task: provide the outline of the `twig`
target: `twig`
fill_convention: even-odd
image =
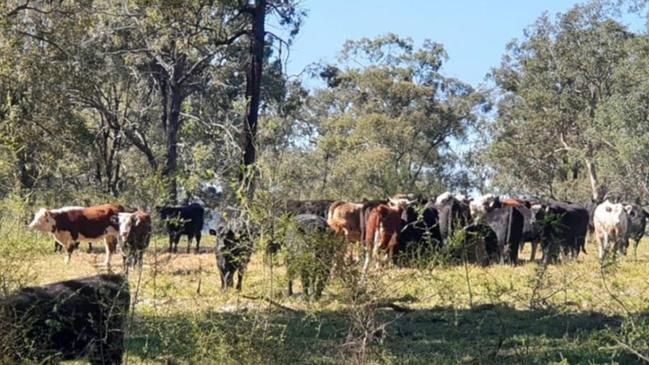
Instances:
[[[628,351],[643,361],[647,363],[649,363],[649,357],[646,356],[642,354],[625,343],[617,339],[614,339],[617,344],[621,347],[627,351]]]
[[[263,297],[246,295],[242,295],[243,298],[253,300],[263,300],[281,309],[288,311],[292,313],[297,314],[299,313],[299,311],[289,307],[283,305],[275,301],[268,297]]]

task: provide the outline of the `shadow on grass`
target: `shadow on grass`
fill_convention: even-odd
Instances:
[[[622,318],[598,313],[565,313],[549,310],[521,310],[499,305],[485,305],[469,310],[455,310],[451,308],[437,308],[413,311],[405,314],[386,309],[377,311],[376,323],[386,323],[401,315],[403,316],[370,336],[371,363],[416,364],[544,364],[563,361],[572,364],[618,363],[623,364],[638,363],[637,357],[610,348],[612,334],[622,326]],[[355,349],[343,345],[350,340],[349,329],[355,315],[348,310],[315,312],[301,312],[244,310],[230,313],[212,312],[200,315],[144,316],[137,319],[127,341],[130,358],[134,360],[153,360],[165,363],[244,364],[337,364],[352,362],[340,352],[344,349],[347,355]]]

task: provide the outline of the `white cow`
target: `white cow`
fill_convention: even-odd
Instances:
[[[607,200],[596,207],[593,220],[595,230],[595,234],[599,247],[599,258],[602,259],[609,253],[615,253],[621,245],[623,245],[627,237],[627,233],[628,219],[627,212],[631,210],[631,206],[620,204],[614,204]]]

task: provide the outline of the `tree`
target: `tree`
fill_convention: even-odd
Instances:
[[[594,2],[589,4],[576,6],[567,13],[559,15],[555,23],[546,15],[540,18],[532,28],[527,30],[523,41],[511,43],[500,67],[493,71],[492,75],[500,92],[497,117],[493,126],[493,142],[489,149],[489,159],[497,177],[497,183],[512,186],[518,184],[520,189],[539,194],[565,198],[586,198],[574,192],[584,178],[588,181],[591,199],[602,200],[606,189],[599,166],[604,155],[615,153],[616,147],[609,138],[611,134],[623,133],[622,129],[606,130],[615,126],[603,123],[601,112],[623,90],[615,88],[617,70],[629,57],[628,43],[635,37],[626,28],[611,18],[602,3]]]
[[[308,190],[311,194],[352,199],[379,197],[398,192],[421,192],[429,196],[439,190],[452,173],[446,151],[451,138],[462,139],[467,129],[476,118],[475,109],[485,102],[484,96],[465,83],[442,75],[439,71],[446,58],[446,53],[440,44],[426,40],[421,48],[416,49],[411,39],[389,34],[378,38],[349,41],[343,47],[339,64],[317,66],[317,73],[328,86],[316,90],[307,101],[306,119],[297,126],[303,135],[295,139],[296,147],[292,155],[302,162],[292,164],[290,176],[308,176],[310,180],[306,185],[317,188]],[[300,165],[302,170],[295,172]]]

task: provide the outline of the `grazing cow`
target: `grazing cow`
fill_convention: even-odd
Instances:
[[[66,250],[65,262],[68,263],[74,250],[80,241],[97,241],[104,240],[106,244],[106,253],[105,266],[110,266],[111,257],[116,247],[119,228],[110,218],[118,213],[126,211],[123,206],[115,204],[105,204],[86,208],[71,207],[49,210],[42,208],[36,213],[33,221],[29,224],[29,228],[35,230],[52,234],[57,242],[61,244]]]
[[[242,224],[236,221],[232,221],[227,223],[222,222],[217,229],[216,259],[220,277],[222,291],[226,291],[233,286],[233,279],[236,272],[237,278],[236,290],[241,291],[244,273],[253,251],[252,240],[247,228]]]
[[[560,252],[566,257],[577,258],[580,251],[584,250],[586,236],[588,228],[589,217],[587,209],[580,205],[571,203],[552,201],[546,205],[536,206],[532,208],[537,211],[536,218],[541,230],[541,240],[543,252],[543,262],[546,263],[556,261]]]
[[[325,219],[317,215],[309,214],[301,214],[292,218],[287,230],[285,246],[287,251],[286,259],[287,261],[288,295],[293,295],[293,280],[299,276],[305,294],[317,300],[321,295],[328,280],[333,265],[333,261],[338,252],[340,240],[335,237],[334,233],[329,227]]]
[[[363,269],[366,273],[372,258],[377,259],[377,265],[386,261],[391,261],[398,248],[399,240],[399,235],[402,228],[401,216],[403,211],[402,207],[393,207],[382,203],[371,210],[367,219],[365,240],[366,246],[366,255]],[[383,250],[387,252],[385,260],[379,260],[379,250]]]
[[[443,241],[446,242],[451,234],[456,230],[458,230],[468,225],[471,220],[471,214],[469,205],[466,200],[459,200],[449,192],[445,192],[437,197],[435,201],[435,206],[439,215],[439,230]]]
[[[329,210],[329,206],[335,201],[331,200],[321,199],[323,200],[287,200],[281,210],[291,215],[310,214],[317,215],[326,219]]]
[[[4,359],[8,363],[55,363],[68,360],[88,359],[92,365],[121,365],[124,351],[124,334],[123,330],[130,303],[129,285],[124,276],[111,274],[64,281],[38,287],[27,287],[0,299],[0,360]]]
[[[127,273],[129,268],[137,266],[141,269],[143,262],[143,258],[144,250],[149,246],[152,228],[151,218],[150,215],[142,211],[138,211],[131,213],[120,213],[116,216],[113,216],[113,220],[119,224],[119,241],[124,255],[123,260],[124,267]]]
[[[191,242],[194,237],[196,238],[196,252],[199,252],[199,248],[204,220],[204,210],[202,206],[196,203],[185,206],[175,207],[165,206],[156,208],[161,219],[166,221],[166,227],[169,237],[169,252],[177,252],[177,247],[182,235],[187,235],[188,239],[187,253],[190,253]]]
[[[625,206],[619,203],[614,204],[607,200],[595,208],[593,220],[595,231],[595,237],[598,243],[600,260],[603,260],[607,254],[612,252],[614,254],[619,248],[624,253],[624,246],[627,239],[628,216],[627,213],[632,210],[632,206]]]
[[[442,240],[438,223],[438,213],[433,201],[420,200],[406,207],[401,214],[402,227],[399,237],[398,251],[399,261],[403,258],[411,258],[431,252],[433,248],[440,245]]]
[[[639,205],[635,204],[626,204],[631,207],[628,213],[628,222],[627,233],[627,237],[634,240],[634,256],[637,256],[637,248],[641,239],[644,237],[647,220],[649,217],[649,213]],[[628,246],[628,241],[624,243]]]

